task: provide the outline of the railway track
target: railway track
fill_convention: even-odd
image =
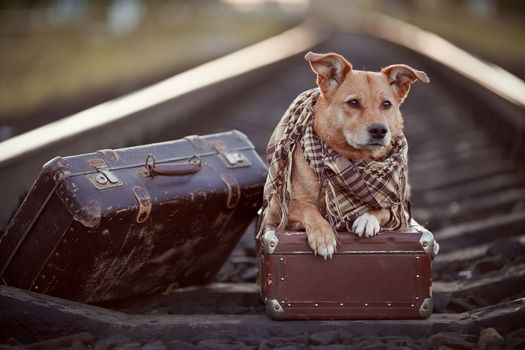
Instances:
[[[515,123],[516,116],[525,117],[522,107],[509,102],[436,62],[396,44],[366,35],[336,32],[313,48],[321,52],[334,51],[347,56],[355,68],[375,70],[392,63],[405,63],[427,72],[432,81],[430,85],[414,87],[402,108],[409,147],[409,176],[412,187],[413,217],[433,231],[442,248],[433,265],[434,314],[428,320],[274,322],[265,318],[255,282],[256,264],[253,227],[247,231],[212,285],[184,289],[172,294],[137,299],[106,309],[82,305],[4,287],[0,291],[0,320],[3,324],[0,335],[5,347],[19,343],[27,344],[40,340],[34,347],[111,348],[117,346],[148,349],[355,349],[489,348],[514,349],[525,348],[525,177],[520,164],[523,160],[523,124]],[[262,155],[274,126],[294,97],[314,85],[314,76],[300,54],[273,64],[269,74],[260,74],[242,87],[211,101],[201,97],[184,116],[157,132],[141,136],[135,143],[141,143],[179,138],[189,134],[201,134],[237,129],[247,134]]]

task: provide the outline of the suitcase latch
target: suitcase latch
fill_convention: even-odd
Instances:
[[[120,186],[123,184],[117,176],[111,171],[106,167],[97,167],[97,173],[89,174],[87,176],[88,180],[99,190],[116,187]]]
[[[219,153],[219,158],[222,160],[226,167],[231,168],[235,168],[246,167],[251,165],[251,163],[242,152],[234,151],[223,151]]]

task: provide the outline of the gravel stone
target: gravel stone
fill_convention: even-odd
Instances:
[[[430,339],[434,348],[438,348],[442,346],[447,346],[457,350],[468,350],[476,348],[476,344],[468,340],[471,336],[448,332],[441,332],[431,336]]]
[[[251,345],[255,347],[260,343],[260,339],[256,337],[252,336],[253,337],[244,336],[237,338],[238,341],[249,345]]]
[[[443,345],[439,347],[438,350],[455,350],[447,346]]]
[[[482,350],[496,350],[503,349],[504,338],[498,333],[498,331],[493,328],[486,328],[481,331],[480,334],[477,345]]]
[[[225,331],[210,332],[204,333],[198,335],[192,339],[192,343],[197,344],[202,341],[204,340],[213,339],[232,340],[237,338],[237,333],[233,331],[227,331],[223,330]]]
[[[255,349],[255,347],[247,345],[241,342],[232,340],[218,339],[207,339],[199,342],[196,346],[200,349],[219,350],[242,350]]]
[[[371,345],[362,346],[364,347],[360,346],[359,345],[358,349],[363,350],[389,350],[387,346],[383,344],[369,344]]]
[[[178,340],[174,340],[167,343],[167,346],[169,350],[196,350],[199,348],[198,347],[190,343]]]
[[[499,270],[506,265],[506,260],[502,258],[498,257],[488,257],[483,259],[476,262],[474,268],[474,269],[478,274],[482,274],[490,272]]]
[[[339,335],[337,331],[324,331],[322,332],[318,332],[310,335],[309,338],[309,343],[313,345],[326,345],[331,344],[337,341],[338,339],[338,335]]]
[[[338,334],[338,339],[340,343],[349,344],[354,340],[355,336],[355,335],[343,329],[339,329],[337,330]]]
[[[126,336],[118,334],[117,334],[101,340],[96,343],[95,346],[94,350],[102,350],[111,349],[117,346],[123,346],[121,345],[132,343],[131,339]]]
[[[387,349],[386,345],[381,342],[376,336],[368,336],[364,337],[360,337],[358,338],[356,343],[355,344],[356,348],[362,350],[374,350]]]
[[[154,341],[156,342],[146,344],[142,346],[142,350],[166,350],[168,349],[166,345],[163,342],[159,341]]]
[[[269,340],[265,339],[261,339],[257,347],[258,350],[266,350],[273,349],[273,345]]]
[[[301,347],[294,345],[285,345],[287,346],[275,348],[274,350],[299,350],[304,348],[302,345]]]
[[[331,344],[329,345],[325,345],[315,346],[309,347],[309,349],[316,350],[350,350],[354,348],[344,344]]]

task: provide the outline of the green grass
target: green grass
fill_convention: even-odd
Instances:
[[[514,17],[477,17],[469,16],[463,12],[446,7],[438,13],[429,13],[425,11],[412,13],[408,12],[400,18],[437,34],[465,49],[488,59],[515,66],[525,67],[525,20]]]
[[[0,13],[0,121],[4,124],[17,123],[15,119],[25,115],[34,115],[44,106],[81,98],[85,95],[121,86],[135,86],[139,82],[170,72],[179,71],[232,51],[280,32],[298,22],[300,18],[274,13],[240,13],[218,4],[209,8],[204,7],[197,2],[167,11],[157,2],[152,3],[138,28],[124,35],[111,35],[105,28],[105,17],[104,8],[90,9],[90,20],[59,26],[53,26],[44,20],[46,11],[35,12],[38,16],[25,16],[23,22],[16,16],[9,16],[10,12]],[[313,1],[316,11],[330,10],[345,18],[356,6],[394,16],[440,35],[466,50],[503,65],[525,72],[525,22],[522,16],[505,14],[495,17],[476,17],[468,13],[455,1],[439,1],[437,7],[427,6],[415,6],[408,2],[396,2],[397,6],[388,6],[389,1]]]
[[[334,5],[341,7],[339,13],[349,12],[356,8],[379,12],[405,21],[437,34],[466,50],[481,57],[515,69],[521,73],[525,73],[525,13],[521,10],[522,6],[516,10],[508,5],[501,8],[490,15],[476,15],[467,8],[465,1],[453,0],[427,1],[416,2],[404,1],[353,1],[351,6],[345,0],[335,0]]]
[[[44,23],[22,27],[14,21],[0,26],[0,120],[4,123],[14,123],[13,117],[32,113],[51,101],[58,101],[79,98],[84,94],[106,89],[110,87],[134,83],[165,72],[185,69],[280,32],[291,26],[289,19],[277,16],[258,16],[233,12],[223,8],[217,8],[222,12],[200,11],[173,18],[162,18],[162,13],[150,11],[136,30],[125,35],[110,35],[104,28],[104,22],[99,17],[90,23],[73,24],[57,28]]]

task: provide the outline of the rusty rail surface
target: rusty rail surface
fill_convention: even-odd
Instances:
[[[109,348],[124,345],[148,348],[256,349],[285,347],[306,348],[318,346],[337,348],[436,348],[489,348],[490,343],[501,348],[525,348],[525,181],[523,172],[524,108],[435,60],[393,42],[363,33],[349,33],[339,30],[312,48],[317,51],[336,51],[348,57],[355,68],[375,70],[392,63],[405,63],[426,71],[432,81],[431,85],[413,87],[402,109],[409,146],[409,163],[414,217],[433,231],[442,247],[433,264],[434,313],[428,320],[274,322],[265,318],[255,282],[256,265],[253,229],[247,231],[212,285],[186,289],[170,294],[138,299],[117,306],[112,310],[79,304],[6,287],[0,288],[0,339],[5,343],[42,341],[33,346],[68,346]],[[271,65],[263,73],[253,76],[219,99],[207,100],[203,94],[192,102],[192,108],[163,125],[162,130],[139,135],[129,142],[135,144],[179,138],[189,134],[203,134],[235,128],[247,134],[261,154],[274,127],[284,111],[297,94],[313,86],[315,77],[299,53]],[[170,103],[155,107],[156,112],[169,117],[172,112]],[[146,110],[143,119],[152,110]]]

